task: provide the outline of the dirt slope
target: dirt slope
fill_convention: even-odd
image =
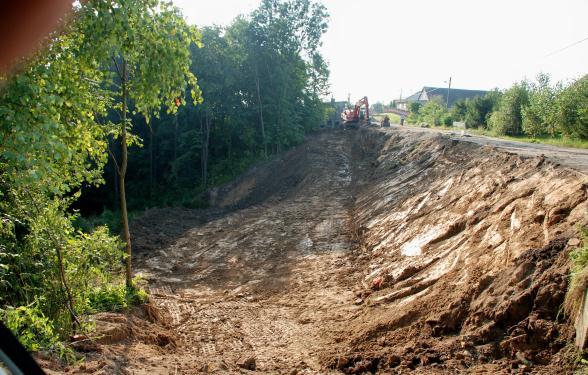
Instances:
[[[586,221],[587,180],[583,175],[559,168],[543,158],[526,158],[435,135],[391,133],[388,138],[373,132],[366,132],[356,139],[356,177],[358,195],[354,210],[354,217],[364,254],[368,254],[370,263],[365,272],[365,286],[380,286],[365,301],[370,307],[355,321],[348,356],[331,365],[352,373],[363,368],[386,367],[451,372],[476,369],[480,371],[533,366],[533,371],[554,371],[537,365],[561,366],[554,354],[564,347],[572,334],[569,325],[555,322],[567,285],[567,239],[575,234],[576,225]]]
[[[411,372],[430,373],[535,371],[549,373],[565,364],[561,358],[573,334],[568,323],[555,321],[567,282],[567,240],[575,234],[575,226],[586,221],[588,180],[583,175],[557,167],[543,158],[525,158],[432,134],[371,130],[320,133],[279,159],[253,169],[235,182],[213,192],[214,208],[206,211],[165,209],[152,210],[132,224],[138,258],[136,270],[149,281],[153,302],[163,317],[138,312],[119,318],[99,317],[99,329],[114,333],[96,348],[91,348],[87,363],[68,369],[75,372],[151,374],[155,373],[316,373]]]

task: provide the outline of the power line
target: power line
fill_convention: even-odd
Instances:
[[[583,42],[588,40],[588,36],[584,38],[571,44],[552,52],[544,56],[544,58],[546,58],[556,54],[572,47]]]

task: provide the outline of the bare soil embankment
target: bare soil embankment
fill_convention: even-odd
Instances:
[[[586,223],[588,179],[583,175],[557,166],[543,157],[526,158],[435,134],[367,129],[353,132],[326,132],[310,137],[308,141],[275,160],[254,168],[235,181],[212,193],[215,207],[209,210],[152,209],[132,224],[136,250],[136,270],[149,282],[153,311],[96,317],[105,336],[97,347],[88,348],[88,362],[68,369],[80,373],[308,373],[488,373],[572,371],[565,353],[574,336],[570,323],[558,314],[568,281],[568,239],[576,235],[576,225]]]
[[[332,358],[331,366],[346,372],[358,372],[377,369],[417,370],[423,373],[469,371],[491,372],[518,369],[548,373],[565,365],[560,351],[570,342],[573,331],[563,315],[557,319],[566,289],[568,276],[567,241],[587,219],[587,179],[581,174],[559,168],[543,157],[528,158],[435,135],[425,134],[388,133],[384,138],[380,132],[363,131],[355,140],[355,188],[357,193],[353,216],[362,249],[362,257],[370,260],[364,272],[364,290],[357,293],[368,307],[354,322],[347,356]]]

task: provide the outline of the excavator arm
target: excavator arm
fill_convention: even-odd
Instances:
[[[369,124],[369,104],[367,96],[362,97],[355,105],[353,109],[349,109],[344,111],[341,115],[341,117],[344,123],[359,123],[360,117],[361,108],[365,105],[365,120],[366,124]]]

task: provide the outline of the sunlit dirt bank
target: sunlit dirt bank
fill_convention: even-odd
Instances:
[[[588,178],[584,174],[555,164],[542,157],[528,158],[430,133],[411,133],[400,130],[363,129],[356,131],[330,131],[319,133],[281,157],[254,168],[235,181],[211,193],[211,210],[152,209],[132,224],[136,254],[136,272],[148,280],[152,304],[125,314],[99,314],[96,318],[100,341],[79,349],[87,352],[87,362],[67,368],[72,372],[147,374],[240,373],[448,373],[572,372],[573,328],[560,310],[567,285],[569,240],[577,236],[577,226],[586,222]],[[51,365],[49,371],[64,371],[58,365]]]
[[[363,269],[364,292],[360,295],[366,307],[350,329],[346,356],[331,359],[330,366],[346,372],[355,372],[391,369],[415,369],[423,373],[468,371],[485,372],[529,370],[550,373],[565,366],[564,349],[574,335],[570,325],[559,313],[566,289],[568,276],[567,244],[587,218],[587,180],[585,175],[553,164],[541,157],[527,158],[435,135],[404,135],[395,131],[383,136],[378,132],[364,131],[354,139],[354,188],[356,192],[353,213],[354,232],[359,236],[360,254],[369,263]]]

